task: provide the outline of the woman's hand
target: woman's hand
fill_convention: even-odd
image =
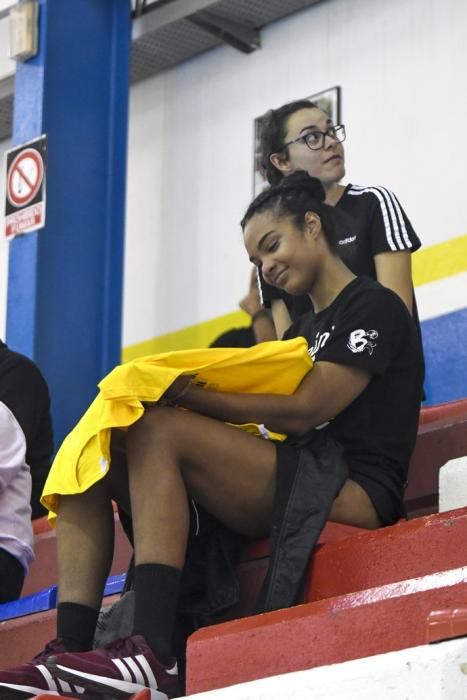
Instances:
[[[161,397],[158,402],[159,405],[165,405],[176,406],[179,399],[186,394],[190,386],[191,380],[191,375],[179,375],[164,393]]]
[[[261,302],[258,289],[257,274],[255,266],[251,271],[250,276],[250,283],[248,293],[240,300],[239,304],[240,308],[252,317],[263,308]]]
[[[261,303],[258,287],[257,272],[255,267],[251,270],[250,283],[250,287],[247,295],[238,303],[241,309],[251,316],[251,320],[252,328],[256,343],[259,343],[277,339],[273,322],[270,318],[268,313]]]

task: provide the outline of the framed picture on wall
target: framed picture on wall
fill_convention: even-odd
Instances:
[[[328,113],[334,124],[339,124],[341,120],[341,89],[339,85],[334,87],[324,90],[307,97],[298,99],[304,99],[316,104],[319,108]],[[261,131],[264,115],[261,115],[254,120],[254,161],[253,184],[253,198],[267,186],[267,182],[261,173],[259,165],[259,148]]]

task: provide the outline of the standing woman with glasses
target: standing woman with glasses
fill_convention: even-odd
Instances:
[[[261,121],[259,161],[262,174],[272,186],[278,184],[285,175],[297,170],[304,170],[321,181],[326,194],[326,203],[335,207],[343,213],[336,248],[341,258],[354,274],[371,277],[398,294],[413,316],[421,339],[413,287],[411,267],[411,253],[418,249],[421,243],[395,195],[385,187],[377,186],[343,185],[339,183],[345,175],[345,161],[343,143],[346,136],[345,125],[334,125],[329,115],[308,100],[300,100],[282,106],[265,114]],[[292,298],[281,292],[286,308],[274,288],[264,285],[264,299],[271,302],[278,338],[282,335],[291,322],[310,309],[309,297]]]

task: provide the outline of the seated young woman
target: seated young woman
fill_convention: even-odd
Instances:
[[[415,443],[422,386],[422,365],[416,332],[408,309],[397,294],[373,280],[353,275],[332,248],[336,211],[325,203],[321,181],[298,171],[259,195],[249,206],[242,223],[245,247],[252,262],[260,267],[266,281],[294,295],[309,294],[315,309],[289,328],[286,337],[305,336],[315,364],[293,395],[235,394],[206,390],[187,384],[187,377],[177,379],[165,397],[172,405],[150,406],[126,435],[126,461],[113,460],[109,473],[80,495],[59,495],[58,519],[59,595],[57,639],[31,662],[0,674],[0,696],[37,694],[52,690],[63,693],[64,681],[101,694],[129,694],[149,686],[152,699],[177,696],[178,689],[172,642],[182,569],[186,561],[189,526],[189,503],[192,498],[231,531],[255,538],[269,535],[278,485],[294,479],[318,444],[340,445],[346,471],[336,496],[329,501],[329,519],[370,529],[394,523],[404,514],[403,497],[409,459]],[[112,496],[132,518],[135,560],[135,607],[134,635],[91,652],[95,625],[112,556]],[[263,440],[225,424],[225,420],[237,424],[254,422],[290,436],[282,443]],[[328,488],[334,452],[319,479],[299,492],[302,510]]]

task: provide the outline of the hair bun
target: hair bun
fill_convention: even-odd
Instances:
[[[299,170],[290,174],[283,178],[278,187],[283,190],[296,191],[303,191],[309,193],[317,202],[324,202],[326,195],[322,183],[318,178],[311,176],[304,170]]]

